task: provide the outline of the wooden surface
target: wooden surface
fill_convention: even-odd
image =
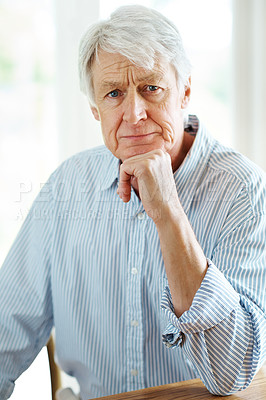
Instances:
[[[136,391],[98,398],[98,400],[102,399],[105,400],[142,400],[158,400],[156,399],[165,400],[239,400],[266,400],[266,363],[264,365],[254,378],[250,386],[246,389],[233,395],[224,397],[222,396],[214,396],[210,394],[199,379],[192,380],[171,384]]]

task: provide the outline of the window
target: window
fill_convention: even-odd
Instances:
[[[55,45],[55,29],[53,15],[52,0],[44,0],[40,3],[33,0],[14,1],[2,0],[0,6],[0,105],[1,109],[0,120],[0,179],[1,185],[0,208],[0,260],[1,264],[14,238],[15,234],[25,217],[34,197],[39,191],[41,182],[45,182],[57,163],[55,107],[54,79],[55,75],[54,49]]]

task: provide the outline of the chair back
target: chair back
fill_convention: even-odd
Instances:
[[[54,360],[55,348],[53,336],[51,335],[48,341],[46,346],[47,348],[49,362],[51,381],[52,400],[56,400],[56,391],[60,389],[62,384],[61,381],[61,375],[59,367],[57,365]]]

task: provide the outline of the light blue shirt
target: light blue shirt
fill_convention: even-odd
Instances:
[[[208,260],[209,268],[189,310],[178,319],[174,314],[157,231],[154,223],[146,214],[140,201],[133,190],[130,203],[123,203],[116,193],[119,176],[119,162],[104,146],[78,154],[63,163],[55,172],[39,194],[0,272],[0,399],[6,399],[11,393],[16,379],[30,364],[47,341],[53,326],[55,326],[57,356],[61,367],[68,373],[76,377],[80,385],[82,400],[199,377],[210,391],[217,394],[228,394],[246,387],[266,357],[265,287],[266,249],[266,180],[262,171],[238,153],[222,146],[209,135],[204,127],[200,125],[193,146],[181,166],[174,174],[178,195],[197,238]]]

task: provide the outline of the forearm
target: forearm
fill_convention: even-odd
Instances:
[[[173,312],[170,294],[167,287],[162,300],[162,307],[168,317],[169,322],[163,335],[163,339],[167,347],[181,346],[183,350],[197,371],[200,377],[210,392],[225,395],[243,389],[249,385],[263,359],[265,352],[265,319],[261,310],[254,305],[251,300],[240,296],[216,267],[211,263],[200,288],[196,294],[190,309],[178,319]]]
[[[120,177],[118,193],[122,200],[126,202],[130,199],[131,184],[140,197],[146,212],[153,220],[156,226],[159,236],[163,259],[175,310],[177,316],[182,315],[184,311],[188,310],[199,287],[205,275],[207,268],[207,262],[202,250],[196,239],[196,238],[179,200],[169,155],[161,151],[152,152],[130,158],[124,161],[120,168]]]
[[[188,220],[180,204],[177,198],[177,207],[162,207],[160,218],[157,220],[156,225],[160,240],[161,249],[172,298],[174,309],[177,316],[181,316],[184,311],[188,310],[192,303],[194,297],[206,273],[207,267],[207,262],[203,252],[196,238]]]

